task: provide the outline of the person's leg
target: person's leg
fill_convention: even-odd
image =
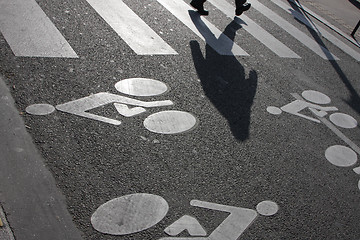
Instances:
[[[208,15],[209,12],[205,10],[204,11],[204,7],[203,4],[207,1],[205,0],[192,0],[190,4],[193,7],[199,11],[197,12],[201,15]]]
[[[246,3],[246,0],[235,0],[236,9],[235,11],[235,15],[237,16],[241,15],[244,11],[246,11],[250,9],[251,5],[250,3]]]

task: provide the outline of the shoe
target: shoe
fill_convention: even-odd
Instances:
[[[251,5],[250,3],[246,3],[244,4],[240,7],[237,7],[235,11],[235,15],[238,16],[239,16],[245,11],[249,10],[251,6]]]
[[[203,0],[195,0],[191,1],[190,5],[197,10],[200,15],[202,15],[206,16],[210,13],[208,11],[204,10],[204,9],[203,5],[205,1]]]
[[[235,2],[236,8],[240,8],[241,7],[245,4],[247,0],[235,0]]]

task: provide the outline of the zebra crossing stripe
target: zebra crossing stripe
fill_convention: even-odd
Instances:
[[[34,57],[53,57],[78,58],[76,53],[36,2],[35,0],[0,0],[0,30],[13,52],[15,56]]]
[[[137,15],[121,0],[86,0],[96,11],[114,30],[138,55],[173,55],[178,53],[173,49],[159,36]]]
[[[309,20],[301,13],[290,8],[289,9],[289,5],[282,1],[278,0],[272,0],[273,4],[274,3],[281,8],[291,14],[297,19],[308,26],[310,28],[314,30],[319,32],[321,36],[325,37],[327,39],[339,48],[349,55],[355,59],[355,60],[360,61],[360,54],[330,33],[318,25],[319,24],[309,22]],[[334,28],[333,25],[332,28]]]
[[[303,6],[302,6],[293,0],[288,0],[291,2],[308,13],[312,16],[317,19],[321,22],[328,26],[328,27],[332,29],[340,35],[344,37],[349,41],[355,45],[355,46],[360,47],[360,43],[352,38],[350,36],[339,29],[320,16],[309,9]]]
[[[257,0],[252,0],[251,3],[253,8],[254,8],[260,12],[265,16],[287,32],[315,53],[324,59],[329,60],[339,60],[339,58],[334,55],[324,47],[319,45],[315,40],[311,38],[301,31],[294,26],[289,23],[284,19],[274,12],[262,4]]]
[[[250,55],[237,45],[217,28],[205,19],[201,18],[197,13],[192,11],[192,8],[188,4],[181,0],[156,0],[176,17],[198,36],[203,40],[221,55],[229,55],[248,56]]]
[[[302,58],[294,52],[268,32],[262,28],[252,20],[243,14],[239,18],[235,18],[235,21],[243,27],[249,33],[272,51],[279,56],[283,58]],[[234,14],[234,6],[224,0],[209,0],[209,2],[225,14],[230,18],[233,18]]]

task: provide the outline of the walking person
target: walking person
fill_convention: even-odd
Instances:
[[[236,5],[235,15],[237,16],[241,15],[244,11],[246,11],[250,9],[251,5],[250,3],[246,3],[247,0],[235,0],[235,7]],[[197,12],[201,15],[208,15],[209,13],[208,11],[204,9],[204,6],[203,6],[206,1],[207,0],[192,0],[190,4],[193,7],[199,11]]]

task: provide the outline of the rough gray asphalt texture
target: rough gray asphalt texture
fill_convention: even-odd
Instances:
[[[342,60],[334,62],[323,60],[254,9],[249,10],[248,16],[302,57],[301,59],[281,59],[242,29],[234,29],[229,18],[209,5],[210,14],[207,18],[221,30],[237,31],[234,41],[249,53],[250,57],[232,57],[220,56],[165,9],[155,1],[124,0],[149,26],[161,35],[179,54],[174,56],[138,56],[116,34],[85,1],[72,1],[38,0],[39,4],[79,55],[80,59],[59,59],[14,57],[4,38],[0,38],[1,55],[0,68],[33,139],[66,199],[69,212],[85,239],[122,239],[147,240],[165,237],[164,229],[185,214],[195,216],[209,233],[228,216],[223,213],[194,208],[188,203],[194,199],[253,209],[263,200],[274,200],[281,208],[276,215],[269,217],[261,216],[239,239],[360,239],[359,183],[360,177],[350,169],[333,166],[325,159],[324,152],[330,146],[344,143],[325,126],[286,114],[275,116],[265,111],[268,106],[282,106],[294,100],[290,93],[300,93],[305,90],[317,90],[331,97],[332,105],[360,121],[359,81],[360,69],[358,63],[326,40],[320,39],[330,51]],[[126,119],[120,118],[123,124],[115,126],[59,112],[44,116],[35,116],[24,113],[26,107],[37,102],[55,105],[100,92],[118,93],[113,85],[118,81],[132,77],[144,77],[164,81],[171,89],[164,95],[144,100],[172,100],[176,105],[162,109],[183,110],[194,114],[199,120],[198,126],[190,132],[176,135],[162,135],[149,132],[143,126],[144,115]],[[116,197],[142,192],[155,194],[163,197],[169,202],[170,210],[166,217],[154,227],[142,232],[121,237],[102,234],[93,229],[90,222],[91,215],[100,205]],[[313,36],[305,27],[270,2],[260,1],[307,34]],[[354,129],[343,129],[343,133],[355,143],[360,146],[360,127]],[[116,118],[114,109],[105,107],[97,111]],[[159,109],[149,109],[148,115]]]

